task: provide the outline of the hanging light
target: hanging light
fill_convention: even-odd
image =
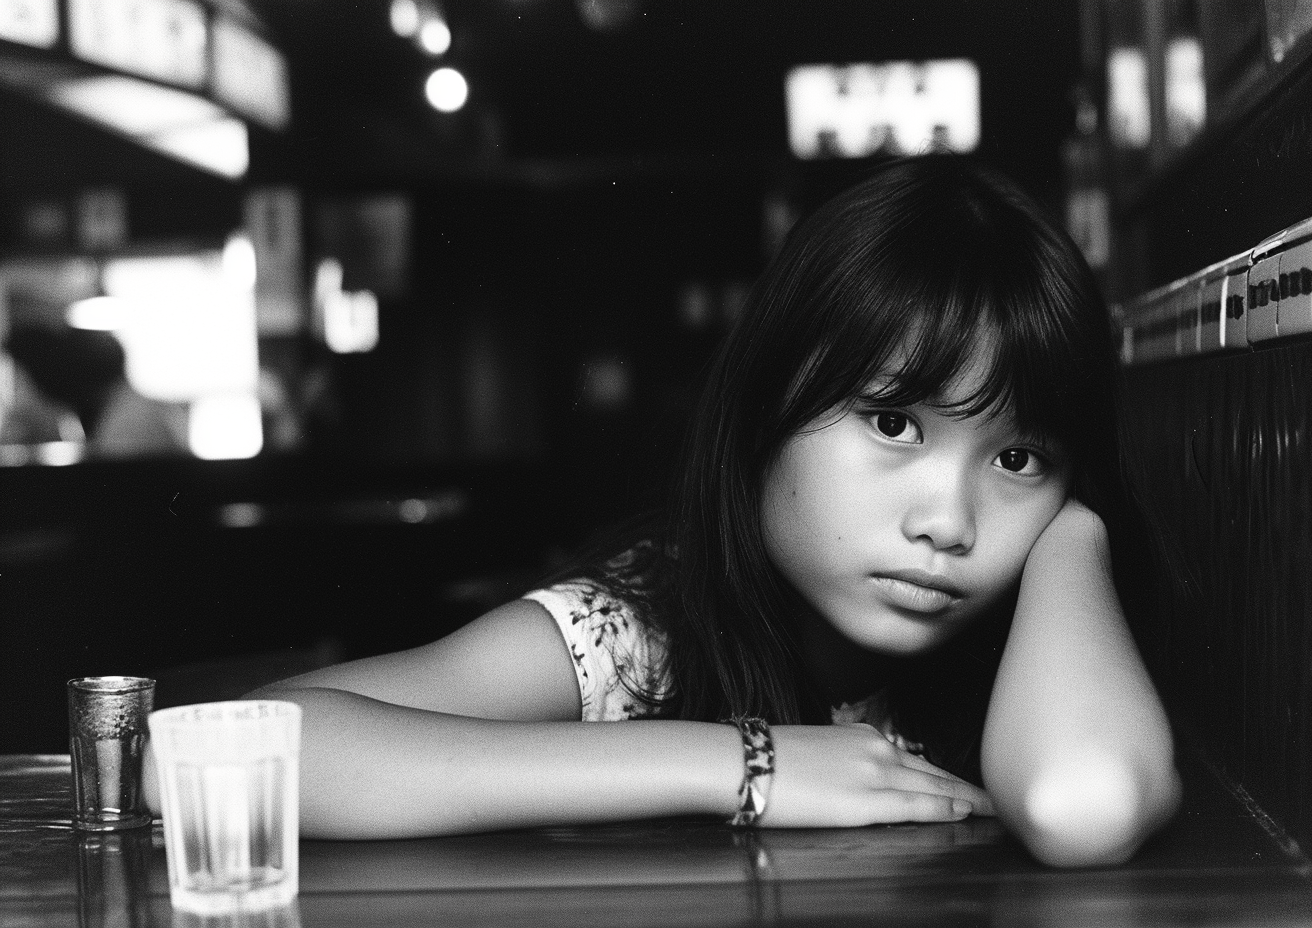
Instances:
[[[450,113],[455,112],[462,108],[468,98],[468,84],[463,75],[452,67],[442,67],[434,71],[427,80],[425,90],[429,104],[441,112]]]
[[[393,30],[397,35],[403,38],[412,38],[418,33],[420,26],[420,11],[416,0],[392,0],[389,12],[390,23]]]
[[[431,56],[441,56],[450,49],[453,38],[451,29],[441,5],[431,0],[393,0],[388,11],[392,29],[400,37],[413,40],[420,49]]]
[[[434,56],[439,56],[445,53],[450,48],[452,41],[452,34],[450,28],[445,19],[437,16],[425,20],[419,28],[418,41],[423,50]]]

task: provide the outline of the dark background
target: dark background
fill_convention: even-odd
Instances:
[[[313,665],[427,642],[520,590],[604,524],[652,502],[702,368],[772,246],[762,219],[768,199],[799,214],[870,167],[871,161],[800,163],[787,152],[782,77],[796,63],[971,57],[981,69],[983,139],[978,153],[1060,210],[1063,190],[1060,143],[1071,131],[1079,66],[1078,12],[1075,2],[870,2],[866,0],[649,0],[625,28],[589,29],[568,0],[451,0],[445,7],[456,41],[443,62],[462,68],[472,88],[465,110],[437,114],[423,99],[422,80],[436,63],[390,31],[383,1],[271,0],[253,7],[290,63],[293,124],[282,136],[252,127],[252,170],[240,185],[208,177],[0,89],[0,256],[28,253],[16,220],[32,197],[69,198],[84,188],[109,183],[127,194],[132,243],[218,242],[239,223],[245,190],[281,183],[301,190],[307,211],[307,255],[316,254],[315,209],[376,194],[402,195],[414,208],[406,286],[382,299],[380,344],[371,354],[330,359],[340,410],[333,428],[299,451],[238,462],[170,461],[0,469],[0,673],[5,679],[0,751],[64,749],[63,681],[82,674],[141,673],[159,677],[161,703],[217,698]],[[589,402],[588,379],[607,358],[631,372],[632,398],[616,409]],[[709,295],[711,316],[694,326],[679,314],[689,284]],[[261,524],[234,528],[230,504],[257,504]],[[405,500],[444,501],[413,525],[401,516]],[[304,364],[304,345],[268,342],[268,356]],[[498,384],[492,404],[476,385],[480,370]]]

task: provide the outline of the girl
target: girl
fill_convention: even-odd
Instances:
[[[935,156],[891,162],[804,222],[760,281],[712,371],[665,519],[560,579],[427,646],[316,671],[263,689],[257,695],[293,700],[305,709],[301,803],[305,835],[346,838],[393,837],[671,815],[712,815],[759,827],[848,826],[997,814],[1040,860],[1059,866],[1121,863],[1175,811],[1179,793],[1167,720],[1128,631],[1141,538],[1119,470],[1110,325],[1092,277],[1071,242],[1009,183],[958,158]]]

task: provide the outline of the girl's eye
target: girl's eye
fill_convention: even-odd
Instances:
[[[890,440],[903,443],[920,443],[924,440],[919,427],[907,414],[893,411],[885,411],[874,414],[874,424],[878,432],[884,437]]]
[[[1002,469],[1025,476],[1036,476],[1044,472],[1044,461],[1038,454],[1023,448],[1012,448],[1003,451],[995,461]]]

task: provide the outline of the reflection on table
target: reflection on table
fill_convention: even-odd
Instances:
[[[682,820],[536,829],[461,837],[375,842],[302,841],[300,900],[289,909],[217,919],[175,912],[169,904],[165,853],[160,825],[110,835],[84,835],[72,831],[68,757],[57,755],[0,756],[0,924],[7,926],[128,926],[132,928],[317,928],[321,926],[453,926],[552,925],[700,926],[842,923],[857,925],[1168,925],[1263,926],[1312,925],[1312,867],[1295,846],[1282,846],[1241,806],[1195,770],[1184,814],[1129,865],[1111,870],[1057,871],[1036,865],[994,820],[833,830],[740,831],[715,822]]]

